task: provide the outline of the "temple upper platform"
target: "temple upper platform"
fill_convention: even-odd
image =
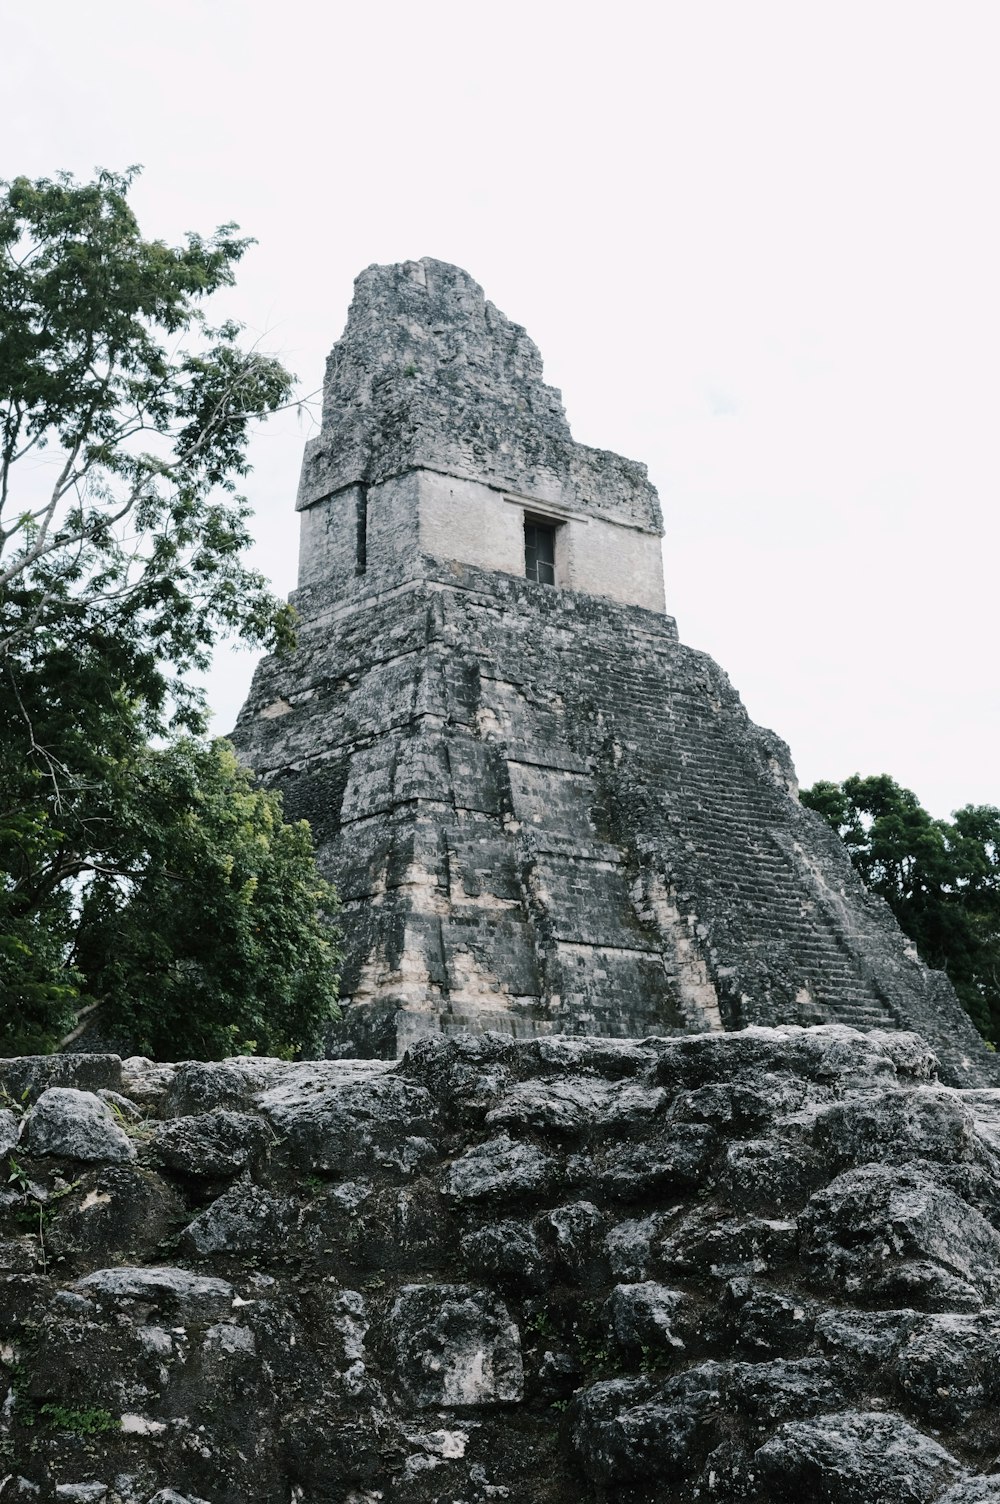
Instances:
[[[541,355],[523,328],[500,313],[466,271],[428,258],[390,266],[371,266],[358,277],[344,335],[333,348],[327,364],[321,432],[306,447],[297,506],[303,513],[299,609],[305,613],[378,578],[387,581],[413,577],[421,559],[474,565],[663,612],[660,502],[642,464],[573,440],[559,393],[543,381]]]

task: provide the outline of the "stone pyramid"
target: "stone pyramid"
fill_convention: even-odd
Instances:
[[[780,1024],[845,1023],[864,1029],[918,1029],[964,1084],[989,1077],[989,1059],[945,977],[924,967],[884,904],[864,890],[835,835],[797,800],[795,776],[786,744],[751,722],[724,672],[708,656],[681,645],[663,599],[660,504],[642,465],[573,441],[558,393],[543,383],[539,351],[460,268],[427,259],[366,269],[357,280],[346,330],[328,358],[321,433],[306,446],[298,503],[302,523],[297,652],[262,662],[233,737],[243,759],[284,795],[287,814],[311,821],[322,866],[344,900],[343,1022],[329,1052],[392,1057],[421,1035],[499,1030],[518,1037],[555,1033],[635,1037]]]

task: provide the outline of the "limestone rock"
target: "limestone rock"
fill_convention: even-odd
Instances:
[[[85,1162],[124,1163],[136,1159],[136,1148],[106,1103],[93,1093],[73,1088],[50,1087],[41,1094],[31,1111],[27,1132],[32,1151],[36,1154],[50,1154]]]
[[[167,1488],[160,1490],[148,1500],[148,1504],[207,1504],[207,1501],[188,1495],[178,1494],[175,1490]]]
[[[718,1136],[707,1124],[675,1123],[645,1140],[640,1146],[631,1138],[572,1162],[574,1168],[582,1173],[585,1165],[589,1166],[590,1176],[602,1193],[626,1201],[637,1201],[649,1195],[686,1190],[699,1183],[718,1146]]]
[[[161,1244],[168,1242],[185,1219],[184,1203],[173,1187],[151,1169],[131,1163],[83,1171],[75,1176],[73,1194],[55,1202],[46,1240],[49,1251],[73,1269],[88,1269],[119,1256],[122,1248],[127,1246],[133,1258],[154,1259]]]
[[[960,1478],[964,1469],[949,1452],[896,1415],[847,1411],[820,1419],[787,1423],[756,1453],[754,1460],[777,1500],[815,1499],[820,1504],[872,1504],[930,1504],[947,1484]]]
[[[20,1124],[18,1117],[11,1109],[0,1109],[0,1155],[6,1155],[18,1142]]]
[[[727,1371],[724,1383],[724,1394],[751,1422],[765,1426],[838,1408],[845,1400],[834,1366],[826,1359],[812,1357],[734,1364]]]
[[[1000,1504],[1000,1474],[994,1474],[987,1477],[980,1477],[956,1485],[940,1495],[937,1504]]]
[[[193,1253],[202,1257],[213,1254],[256,1254],[265,1256],[279,1251],[287,1218],[287,1207],[281,1200],[242,1178],[207,1207],[185,1230],[182,1241]]]
[[[175,1310],[183,1316],[201,1317],[228,1311],[232,1305],[235,1293],[231,1285],[222,1279],[195,1274],[175,1267],[126,1267],[97,1270],[75,1282],[73,1289],[89,1299],[117,1305],[131,1302],[170,1312]]]
[[[872,1311],[849,1309],[821,1312],[815,1323],[816,1334],[826,1349],[848,1353],[874,1365],[880,1365],[890,1360],[920,1318],[914,1310],[905,1308],[898,1310]]]
[[[654,1245],[670,1222],[669,1215],[655,1214],[644,1218],[627,1218],[610,1229],[605,1241],[605,1249],[611,1271],[615,1277],[624,1280],[638,1281],[644,1278],[650,1264]]]
[[[910,1402],[930,1424],[963,1425],[985,1405],[995,1406],[1000,1398],[1000,1367],[996,1361],[1000,1352],[1000,1312],[992,1311],[969,1316],[951,1314],[929,1316],[914,1322],[897,1351],[898,1371]]]
[[[162,1097],[162,1115],[166,1117],[186,1117],[212,1110],[218,1111],[228,1109],[237,1112],[253,1103],[283,1072],[281,1062],[248,1057],[239,1057],[218,1062],[190,1061],[171,1066],[158,1083]],[[138,1076],[152,1088],[148,1062],[143,1062]],[[136,1067],[137,1062],[129,1061],[126,1066]]]
[[[606,1131],[629,1127],[662,1111],[666,1098],[662,1089],[644,1089],[629,1081],[610,1082],[585,1077],[579,1080],[559,1078],[521,1082],[514,1086],[487,1115],[488,1123],[513,1127],[532,1128],[571,1136],[589,1128],[598,1120]]]
[[[683,1293],[650,1280],[634,1284],[619,1284],[612,1291],[607,1304],[608,1320],[615,1338],[624,1349],[641,1350],[663,1345],[683,1349],[685,1344],[680,1332],[683,1321],[682,1313],[689,1300]]]
[[[502,1202],[543,1194],[551,1189],[558,1173],[557,1161],[533,1145],[515,1142],[507,1135],[501,1135],[473,1147],[453,1163],[447,1174],[443,1188],[446,1195],[465,1202]]]
[[[217,1062],[154,1074],[130,1065],[121,1084],[142,1104],[133,1160],[120,1164],[68,1160],[24,1135],[14,1154],[23,1180],[0,1187],[0,1382],[9,1396],[0,1421],[13,1498],[72,1498],[56,1490],[106,1486],[108,1504],[209,1500],[213,1504],[286,1504],[309,1500],[487,1504],[685,1504],[714,1497],[722,1504],[992,1504],[1000,1445],[999,1169],[989,1092],[943,1086],[929,1071],[924,1045],[826,1026],[631,1041],[483,1036],[419,1044],[404,1062]],[[614,1101],[656,1105],[614,1117]],[[46,1079],[25,1064],[20,1079]]]
[[[488,1291],[468,1287],[432,1284],[403,1287],[393,1309],[392,1320],[400,1383],[417,1407],[470,1407],[520,1401],[523,1396],[523,1372],[518,1329],[504,1304]]]
[[[134,1056],[123,1060],[121,1071],[121,1091],[142,1108],[156,1106],[169,1089],[178,1070],[176,1063],[154,1062],[142,1056]]]
[[[725,1176],[729,1200],[733,1206],[767,1217],[779,1217],[791,1207],[800,1205],[823,1180],[823,1162],[820,1156],[810,1153],[808,1147],[797,1142],[777,1143],[772,1140],[753,1138],[727,1144],[726,1152]]]
[[[0,1059],[0,1089],[17,1102],[34,1100],[50,1087],[62,1087],[91,1092],[104,1088],[115,1090],[121,1087],[122,1061],[116,1054],[77,1053]]]
[[[196,1177],[213,1180],[233,1177],[263,1157],[272,1139],[258,1116],[222,1108],[216,1111],[172,1119],[155,1126],[153,1140],[156,1156],[163,1167]]]
[[[711,1362],[688,1368],[664,1384],[616,1380],[602,1382],[583,1392],[578,1401],[574,1440],[587,1469],[592,1470],[603,1482],[615,1488],[665,1475],[681,1483],[695,1479],[701,1470],[714,1436],[714,1418],[720,1413],[722,1368]]]
[[[975,1156],[978,1146],[974,1114],[941,1089],[928,1088],[922,1091],[885,1090],[862,1100],[831,1104],[817,1116],[814,1133],[827,1151],[845,1167],[895,1159],[901,1144],[908,1159],[918,1152],[924,1158],[946,1162],[969,1160]]]
[[[739,1276],[728,1282],[725,1336],[736,1350],[756,1360],[775,1356],[796,1357],[813,1344],[819,1330],[813,1302],[797,1293],[794,1297],[758,1285],[753,1277]]]
[[[278,1086],[260,1096],[260,1106],[281,1142],[282,1154],[301,1171],[349,1174],[365,1171],[371,1164],[395,1158],[394,1150],[404,1139],[427,1136],[434,1129],[435,1103],[425,1089],[395,1076],[376,1074],[369,1079],[319,1090],[309,1081]]]
[[[974,1308],[1000,1295],[1000,1235],[977,1211],[917,1167],[896,1168],[874,1163],[841,1175],[812,1197],[802,1217],[803,1258],[823,1280],[835,1273],[852,1293],[909,1298],[921,1290],[930,1298]]]
[[[462,1254],[473,1271],[491,1276],[498,1281],[509,1281],[534,1287],[548,1283],[544,1254],[534,1230],[526,1224],[508,1219],[487,1225],[463,1236],[461,1243]]]
[[[557,1266],[582,1280],[593,1265],[595,1260],[603,1251],[603,1240],[606,1224],[604,1214],[590,1201],[579,1201],[555,1208],[543,1219],[544,1230],[552,1245]]]

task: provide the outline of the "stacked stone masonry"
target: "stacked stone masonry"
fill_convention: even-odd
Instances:
[[[919,1028],[958,1082],[991,1079],[991,1064],[945,978],[921,965],[885,907],[863,890],[836,838],[796,800],[794,772],[784,743],[751,723],[722,670],[681,643],[663,607],[659,503],[641,465],[573,442],[557,393],[542,383],[540,356],[524,331],[499,314],[465,272],[434,261],[371,268],[359,278],[346,332],[329,359],[322,433],[308,445],[299,500],[303,521],[299,650],[261,665],[234,737],[243,758],[284,795],[288,814],[311,821],[322,865],[344,899],[344,1023],[329,1052],[394,1057],[421,1035],[499,1029],[518,1037],[555,1033],[637,1036],[788,1022]],[[524,579],[524,521],[549,517],[555,530],[556,588]]]
[[[0,1146],[16,1170],[0,1192],[0,1500],[108,1504],[664,1504],[1000,1504],[1000,1090],[944,1087],[919,1037],[828,1026],[637,1040],[477,1037],[423,1040],[398,1064],[357,1060],[293,1063],[255,1059],[173,1065],[88,1055],[0,1062]]]
[[[844,1021],[863,1027],[920,1027],[962,1077],[987,1069],[984,1053],[942,976],[923,968],[883,904],[866,893],[835,837],[796,800],[786,748],[750,722],[725,676],[710,659],[677,643],[670,618],[463,568],[460,575],[427,567],[424,577],[386,597],[360,602],[336,623],[305,624],[293,665],[272,659],[258,674],[240,742],[295,815],[307,817],[344,902],[348,1049],[390,1054],[428,1027],[635,1035],[754,1023]]]

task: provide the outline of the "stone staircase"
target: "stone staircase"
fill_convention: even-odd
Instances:
[[[862,959],[811,879],[807,865],[771,833],[789,826],[789,797],[762,765],[750,738],[734,738],[705,694],[673,693],[665,705],[661,665],[652,676],[640,650],[619,659],[615,681],[616,731],[623,745],[616,775],[619,805],[631,813],[631,823],[647,845],[652,838],[688,908],[709,924],[712,946],[745,984],[740,990],[751,998],[744,1021],[775,1023],[774,1003],[780,1006],[784,1021],[808,1024],[838,1021],[860,1029],[899,1028],[899,1023]],[[787,994],[756,1000],[760,984],[753,972],[784,976]],[[693,656],[676,648],[680,676]]]

